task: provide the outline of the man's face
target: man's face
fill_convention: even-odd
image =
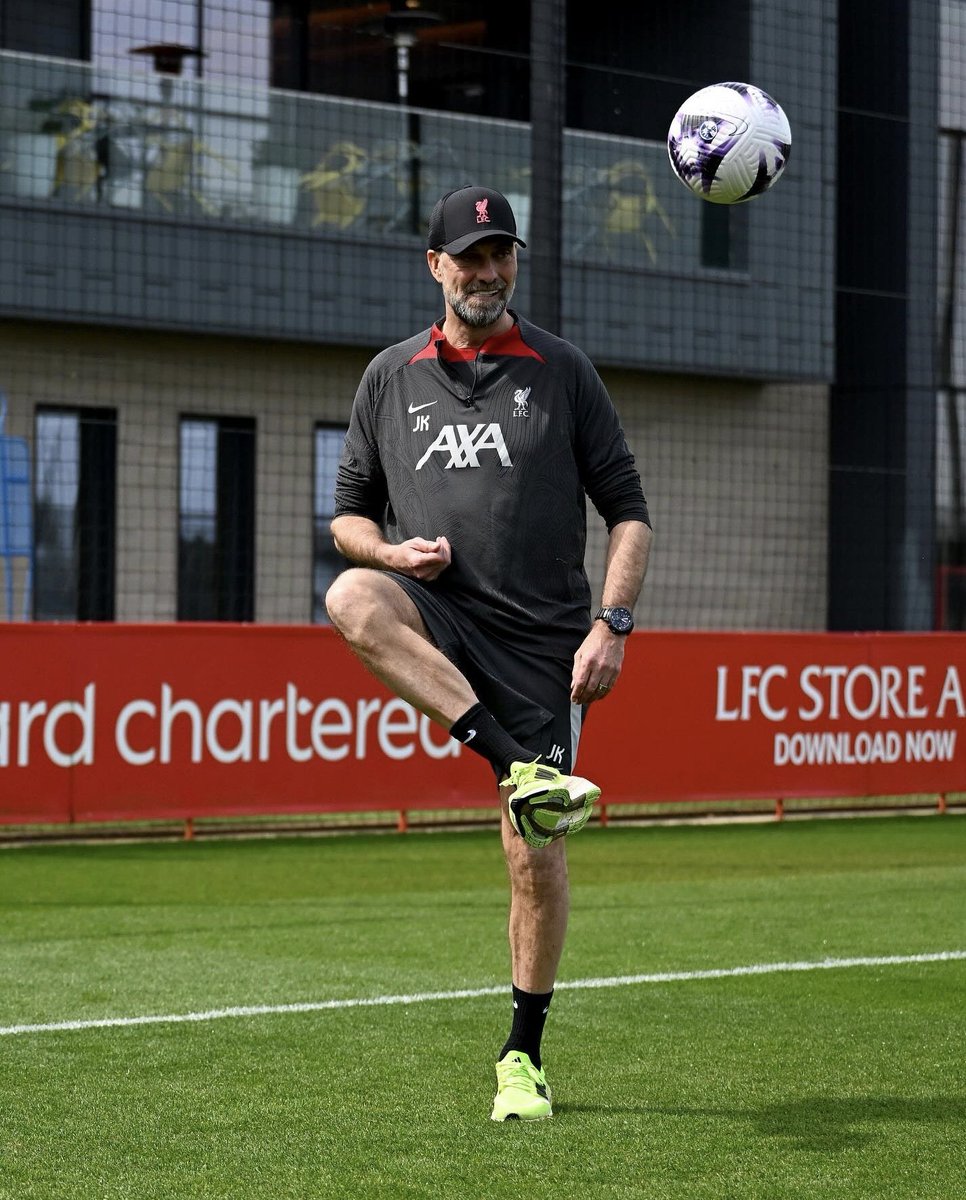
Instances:
[[[466,326],[481,328],[494,324],[503,314],[513,294],[517,273],[516,244],[508,238],[486,238],[475,243],[459,254],[430,251],[428,257],[430,269],[442,288],[445,302]]]

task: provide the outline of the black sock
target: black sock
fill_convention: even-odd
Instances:
[[[506,1043],[498,1059],[502,1059],[509,1051],[518,1050],[527,1054],[533,1064],[539,1070],[541,1066],[540,1046],[547,1014],[553,993],[539,994],[525,992],[513,985],[512,990],[514,1011],[511,1030]]]
[[[531,762],[538,756],[523,747],[508,734],[481,703],[477,703],[465,712],[450,728],[451,736],[479,754],[490,762],[503,778],[507,775],[511,764],[518,761]]]

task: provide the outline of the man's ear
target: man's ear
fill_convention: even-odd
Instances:
[[[442,282],[441,272],[439,264],[440,257],[440,253],[434,250],[427,250],[427,262],[430,272],[437,282]]]

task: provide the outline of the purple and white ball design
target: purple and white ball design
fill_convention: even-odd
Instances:
[[[682,106],[672,120],[667,139],[669,158],[677,177],[701,198],[715,203],[732,204],[750,199],[769,189],[780,178],[788,160],[792,141],[789,123],[781,107],[763,89],[741,82],[725,82],[706,87],[693,94]]]

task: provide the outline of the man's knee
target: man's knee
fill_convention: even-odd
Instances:
[[[366,627],[379,607],[378,592],[386,586],[395,586],[376,571],[366,568],[349,568],[337,577],[328,590],[325,597],[326,608],[331,622],[350,642],[355,634]]]
[[[538,849],[529,846],[516,834],[507,840],[505,848],[508,871],[512,890],[519,895],[528,895],[534,898],[552,897],[567,886],[567,868],[565,843],[563,839],[551,843],[545,847]]]
[[[430,638],[417,607],[399,584],[381,571],[368,568],[349,568],[336,578],[326,593],[325,604],[331,621],[352,647],[363,647],[381,643],[396,626],[414,630],[427,640]]]

